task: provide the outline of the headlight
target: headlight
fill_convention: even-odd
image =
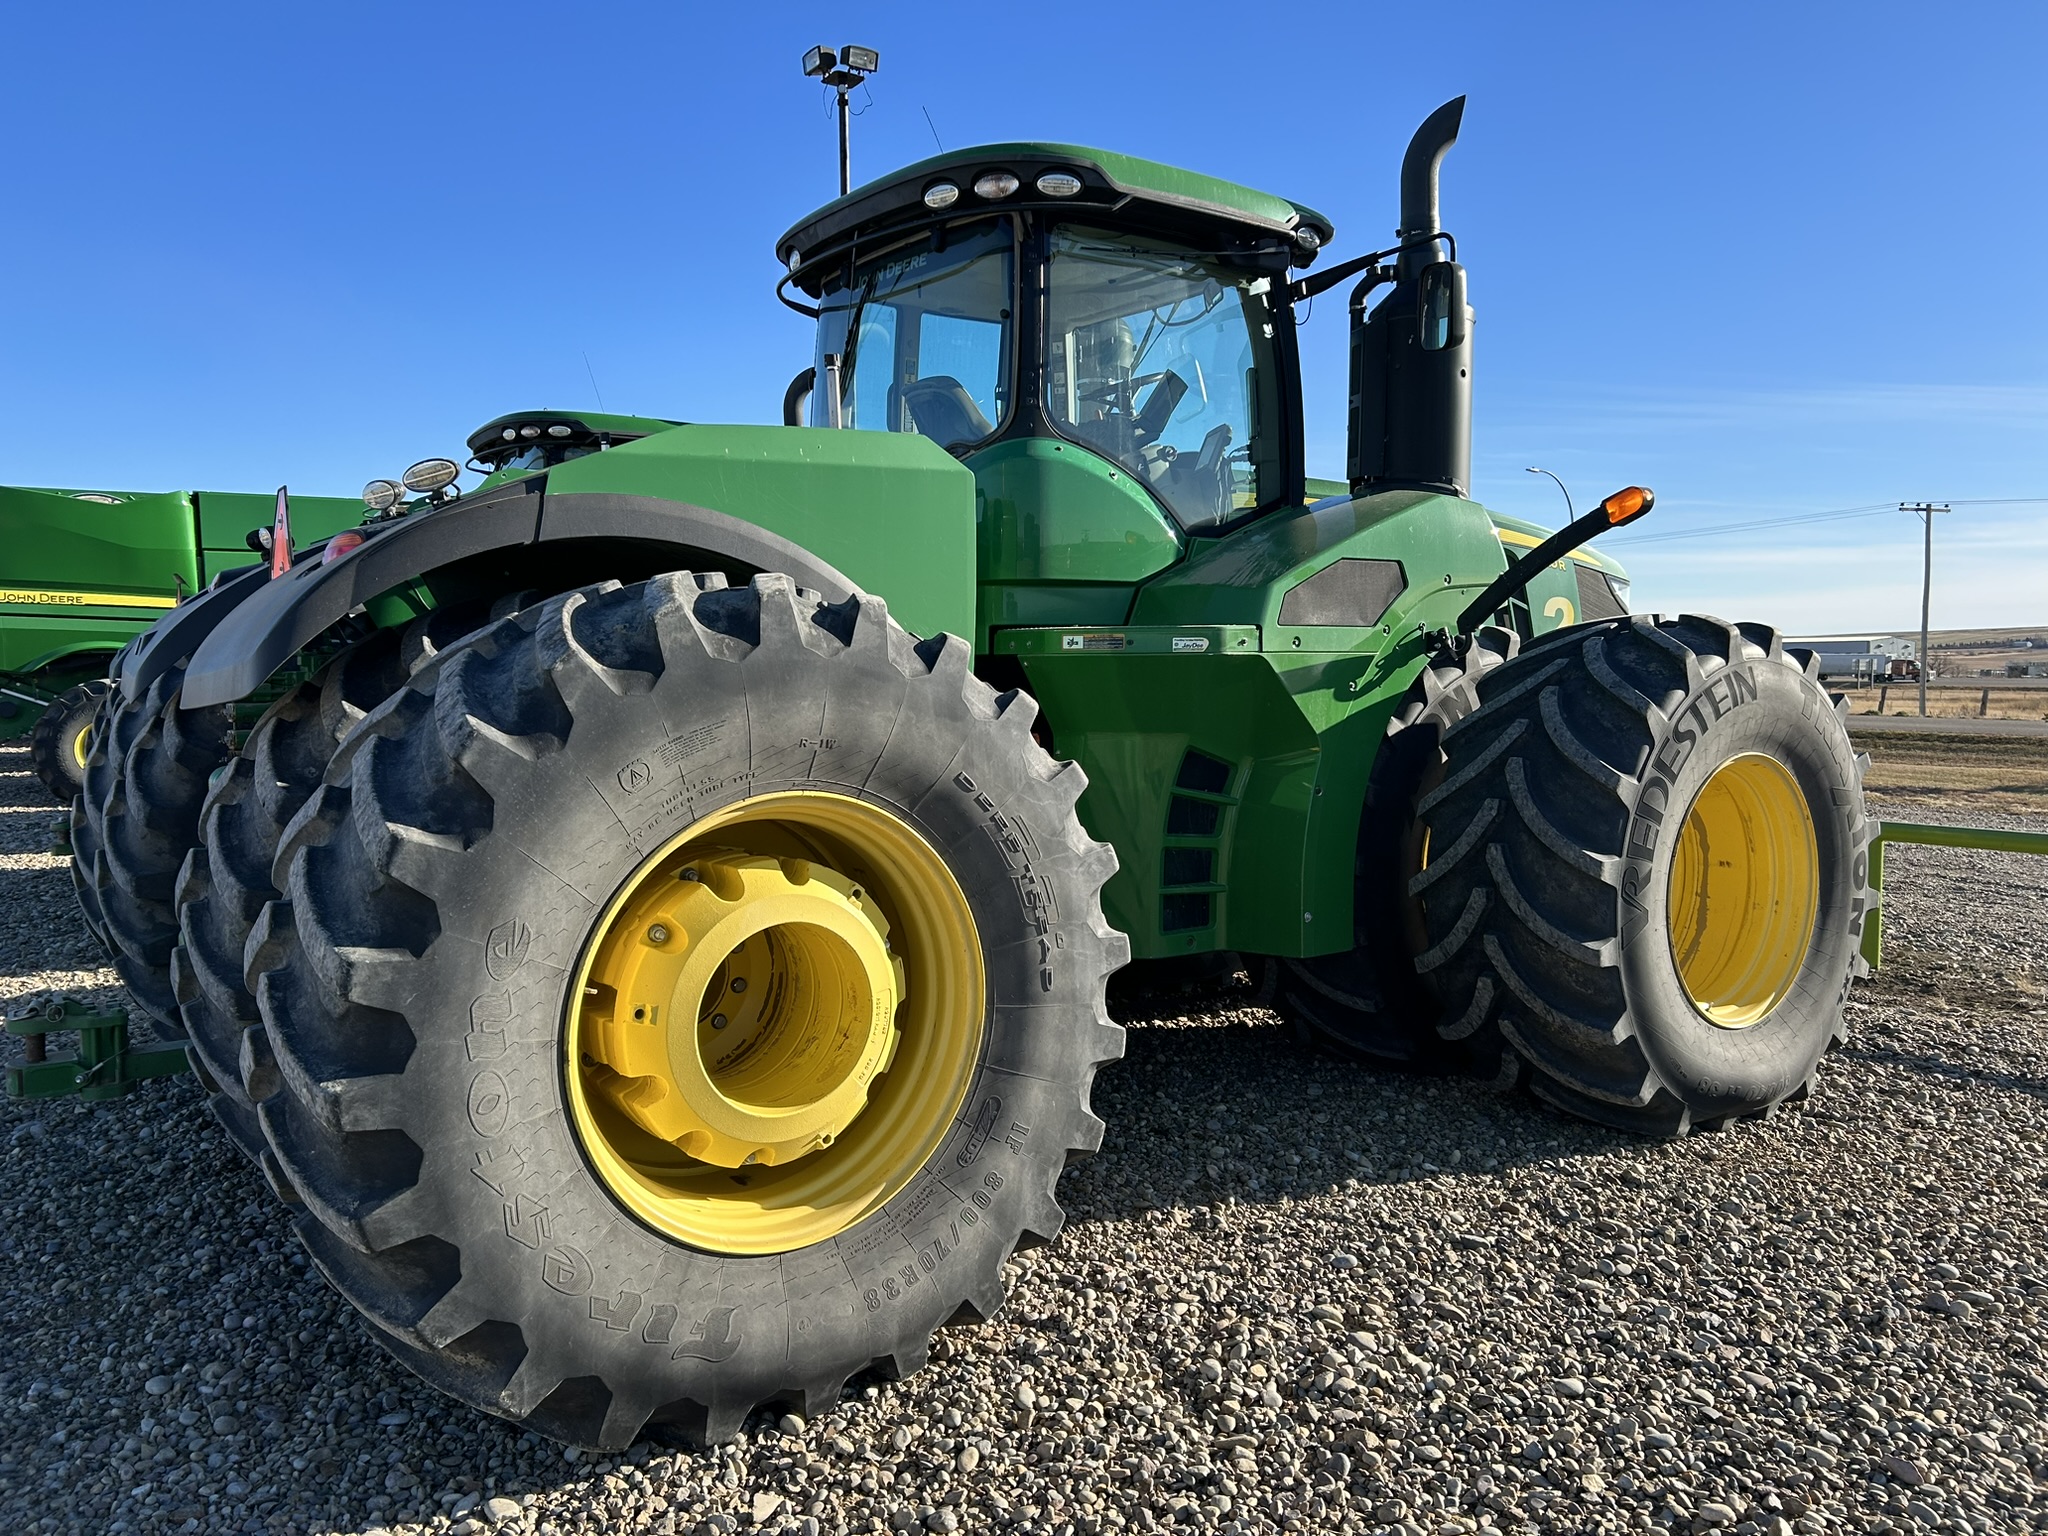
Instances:
[[[958,186],[950,182],[942,181],[929,186],[923,193],[923,200],[926,206],[935,210],[940,210],[952,206],[958,199],[960,194]]]
[[[374,511],[382,512],[388,510],[402,498],[403,490],[399,484],[387,479],[378,479],[370,482],[363,488],[362,501]]]
[[[444,458],[431,458],[421,461],[408,468],[400,479],[406,490],[422,494],[438,491],[453,483],[460,474],[460,466],[452,460]]]
[[[1015,175],[1006,171],[996,171],[983,174],[974,184],[975,193],[985,199],[996,200],[1006,198],[1017,191],[1020,183]]]
[[[1036,188],[1044,195],[1063,198],[1075,196],[1083,190],[1083,184],[1080,178],[1072,173],[1063,171],[1049,171],[1036,178]]]

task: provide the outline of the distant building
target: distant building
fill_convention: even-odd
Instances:
[[[1903,636],[1862,634],[1788,637],[1785,644],[1812,650],[1818,657],[1823,678],[1852,679],[1861,682],[1882,682],[1918,678],[1917,640]]]

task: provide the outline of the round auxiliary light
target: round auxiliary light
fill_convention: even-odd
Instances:
[[[800,250],[792,248],[788,254],[787,261],[787,269],[792,273],[802,265],[802,254]]]
[[[408,468],[401,477],[402,484],[407,489],[416,493],[429,493],[438,491],[453,483],[460,474],[460,466],[447,458],[431,458],[421,461]]]
[[[941,181],[930,186],[923,192],[923,200],[926,206],[935,210],[947,208],[956,203],[960,195],[960,188],[953,183]]]
[[[541,434],[540,426],[529,424],[519,428],[519,434],[521,438],[529,440],[537,439]]]
[[[508,442],[516,441],[518,436],[517,428],[508,427],[501,432],[501,440]]]
[[[1319,249],[1322,243],[1322,239],[1319,233],[1311,227],[1304,225],[1293,230],[1292,237],[1297,246],[1306,251],[1314,251]]]
[[[1006,171],[992,171],[984,174],[975,181],[974,190],[980,197],[993,200],[1005,198],[1015,193],[1020,185],[1019,179],[1013,174]]]
[[[322,553],[320,563],[324,565],[333,562],[362,545],[365,541],[365,536],[359,532],[351,530],[339,533],[329,540]]]
[[[1048,196],[1064,198],[1075,196],[1083,190],[1083,183],[1077,175],[1064,171],[1048,171],[1038,177],[1035,184],[1039,192]]]
[[[552,424],[546,430],[548,436],[555,438],[566,438],[572,435],[572,428],[563,424]]]
[[[396,505],[403,495],[403,488],[396,482],[386,479],[376,479],[366,484],[362,492],[362,501],[374,511],[383,512]]]

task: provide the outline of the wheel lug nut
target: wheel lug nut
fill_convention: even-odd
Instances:
[[[741,977],[734,977],[730,984],[730,990],[736,994],[745,993],[747,986],[746,978]]]
[[[715,1013],[712,1017],[710,1022],[714,1030],[723,1030],[729,1022],[726,1015],[722,1013]]]
[[[664,924],[656,923],[651,925],[647,931],[648,942],[658,945],[667,942],[670,936],[669,930]]]

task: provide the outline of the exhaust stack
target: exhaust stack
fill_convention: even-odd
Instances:
[[[1402,162],[1399,241],[1409,248],[1398,255],[1393,292],[1368,316],[1360,290],[1352,305],[1350,414],[1348,479],[1354,495],[1390,489],[1423,489],[1464,496],[1470,492],[1471,384],[1471,320],[1463,267],[1445,257],[1438,198],[1439,166],[1458,135],[1466,98],[1458,97],[1435,110],[1415,132]]]

